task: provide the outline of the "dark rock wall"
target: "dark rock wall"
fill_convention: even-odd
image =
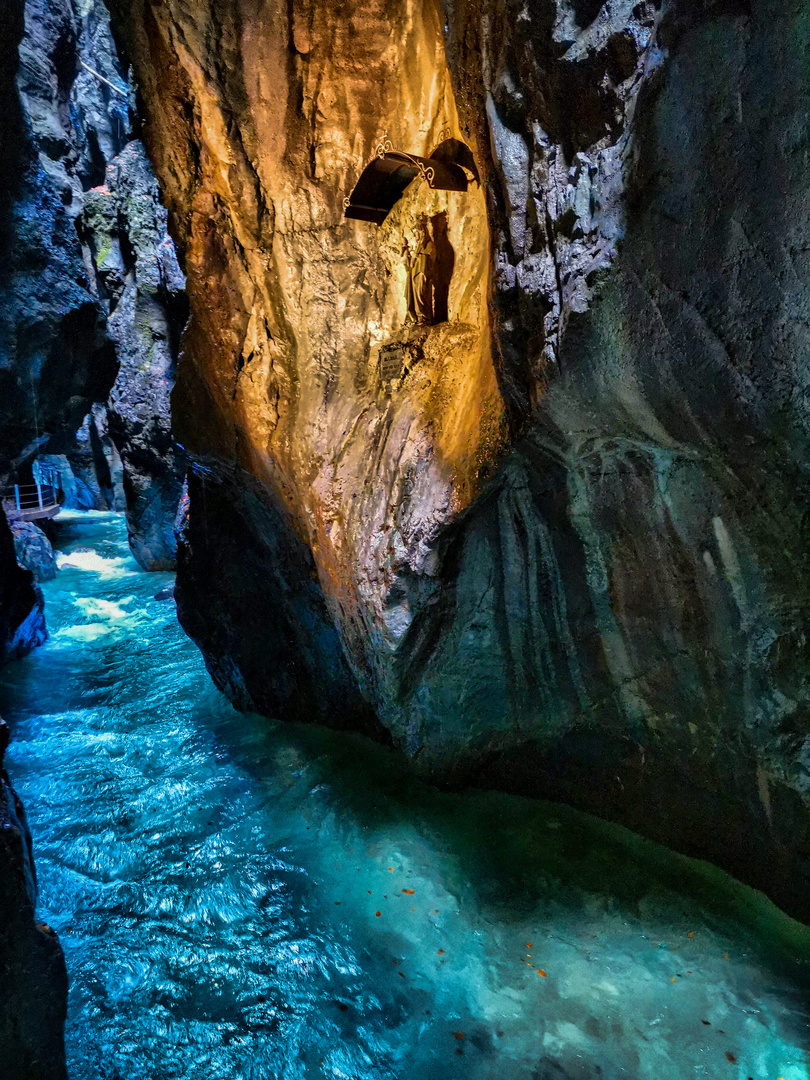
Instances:
[[[199,462],[189,472],[188,491],[179,525],[178,578],[175,594],[182,626],[200,645],[215,683],[242,709],[363,731],[386,742],[388,735],[357,688],[319,586],[311,551],[296,533],[283,506],[272,502],[255,478],[237,467],[209,469]],[[207,515],[189,513],[189,503],[206,503]],[[237,627],[230,616],[236,604],[242,613]],[[341,701],[339,716],[334,715],[334,702]]]
[[[16,87],[9,81],[7,104],[11,117],[3,144],[4,178],[0,219],[4,256],[0,270],[0,469],[6,472],[55,432],[76,429],[94,400],[104,400],[116,375],[114,350],[107,337],[105,316],[95,299],[75,221],[81,209],[84,159],[82,133],[70,115],[78,70],[76,44],[79,28],[70,0],[30,0],[25,9],[25,29],[20,43]]]
[[[290,528],[306,541],[354,678],[395,742],[435,780],[494,784],[575,802],[733,870],[802,918],[810,918],[810,718],[808,710],[807,420],[807,68],[810,29],[800,0],[685,3],[484,0],[415,5],[407,28],[383,5],[342,8],[339,28],[306,2],[257,12],[246,0],[198,5],[193,20],[180,2],[110,2],[145,96],[148,145],[164,186],[189,272],[194,360],[181,363],[176,405],[196,456],[223,479],[214,513],[193,489],[179,592],[189,627],[236,701],[295,716],[294,695],[279,695],[275,666],[257,664],[255,640],[302,632],[269,567],[286,526],[270,513],[245,515],[228,471],[233,460],[259,479],[256,497],[285,508]],[[487,242],[489,354],[475,336],[459,337],[459,306],[424,362],[386,402],[357,359],[382,322],[403,317],[382,297],[400,271],[389,253],[407,232],[407,213],[431,209],[430,192],[409,192],[402,216],[383,228],[340,223],[339,204],[384,129],[415,142],[420,132],[448,123],[473,149],[483,178],[489,233],[480,231],[474,201],[446,205],[467,226],[456,252]],[[241,543],[222,549],[224,589],[206,583],[211,547],[199,539],[227,517],[229,501],[245,531]],[[263,619],[228,595],[242,543],[262,553],[250,561]],[[509,434],[505,441],[485,375],[490,353]],[[343,724],[342,699],[327,684],[321,716]],[[355,90],[372,69],[387,92],[376,96]],[[293,590],[305,584],[304,560],[288,565]],[[453,95],[429,97],[442,80],[446,57]],[[315,634],[310,645],[328,668],[330,652]],[[452,408],[436,411],[424,382]],[[481,409],[464,407],[464,380]],[[478,318],[468,296],[464,325]]]
[[[67,977],[63,955],[54,932],[47,925],[34,921],[37,885],[30,832],[23,807],[2,767],[2,759],[9,737],[7,726],[0,720],[0,902],[0,1047],[2,1051],[2,1075],[9,1080],[67,1080],[63,1037],[66,1014]]]
[[[0,664],[19,657],[45,641],[47,636],[45,625],[43,596],[36,586],[31,571],[18,565],[15,553],[14,539],[3,510],[0,506]]]
[[[531,743],[542,752],[544,786],[562,796],[724,864],[807,918],[806,891],[810,874],[808,658],[807,466],[805,213],[809,179],[803,150],[810,132],[801,103],[809,89],[801,57],[808,44],[802,4],[635,6],[623,34],[643,44],[638,15],[651,32],[629,77],[640,82],[633,114],[620,129],[565,146],[566,120],[546,113],[553,149],[519,117],[543,117],[537,26],[518,19],[487,66],[451,35],[461,86],[484,88],[510,132],[500,138],[494,121],[489,182],[493,234],[500,239],[494,293],[506,395],[525,384],[536,405],[520,413],[525,435],[496,483],[499,521],[481,555],[477,516],[464,526],[462,554],[447,564],[458,606],[435,625],[429,611],[420,635],[443,640],[412,692],[414,699],[452,684],[452,673],[499,642],[495,671],[518,669],[502,700],[514,700],[512,732],[536,714]],[[528,257],[515,248],[510,193],[521,187],[533,203],[572,203],[561,244],[562,217],[545,214],[560,299],[528,271]],[[513,349],[516,313],[540,300],[546,309],[553,344],[557,310],[563,329],[543,374],[546,392],[531,371],[532,350]],[[582,43],[610,48],[620,4],[579,32],[568,33],[558,20],[539,44],[567,49],[553,70],[581,62]],[[619,145],[622,163],[608,188],[623,195],[607,216],[599,166],[590,169],[589,196],[579,201],[582,160],[611,154]],[[468,613],[483,584],[477,570],[486,560],[519,588],[476,609],[477,631]],[[570,253],[575,244],[612,263],[595,296],[587,299],[588,271]],[[518,11],[493,3],[476,12],[477,25],[505,25]],[[549,455],[558,460],[555,504],[541,505],[530,489],[550,482]],[[545,179],[551,158],[570,167],[557,185]],[[567,532],[565,566],[559,550],[538,538]],[[470,738],[469,758],[499,737]],[[542,91],[579,113],[581,99]],[[588,672],[578,690],[570,674],[571,663]],[[521,215],[517,232],[532,229],[532,213]],[[540,567],[538,584],[526,579],[526,567]],[[549,638],[557,645],[557,662],[547,662]],[[430,746],[430,710],[421,727]],[[456,702],[468,702],[456,676]],[[603,674],[593,674],[594,644]]]
[[[69,456],[83,491],[82,506],[118,508],[114,472],[123,466],[131,544],[135,555],[145,568],[164,569],[173,565],[175,546],[173,529],[184,470],[171,436],[168,404],[180,332],[186,316],[183,284],[150,167],[132,139],[128,93],[102,1],[79,4],[69,0],[27,0],[14,88],[15,43],[9,38],[5,128],[3,200],[0,221],[5,258],[0,273],[0,476],[14,472],[40,449]],[[109,400],[111,443],[97,408]]]

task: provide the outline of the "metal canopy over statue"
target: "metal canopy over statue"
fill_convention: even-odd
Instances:
[[[427,158],[395,150],[390,140],[384,137],[375,149],[375,157],[364,169],[352,192],[344,201],[345,217],[369,221],[381,226],[390,211],[412,181],[419,175],[432,189],[466,192],[468,188],[468,171],[477,182],[478,176],[471,150],[463,142],[450,138],[443,140]]]

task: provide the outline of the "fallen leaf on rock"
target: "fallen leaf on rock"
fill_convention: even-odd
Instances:
[[[438,949],[437,951],[437,955],[441,955],[445,954],[445,950],[443,949]]]
[[[401,889],[402,893],[410,895],[413,895],[416,891],[412,888],[408,888],[406,889]]]
[[[455,1039],[461,1041],[465,1040],[465,1033],[460,1031],[453,1033]]]
[[[381,915],[381,910],[380,912],[379,910],[375,912],[375,916],[378,917],[382,916]]]
[[[547,974],[545,970],[537,968],[537,972],[541,977],[546,978]]]
[[[736,1063],[737,1059],[735,1055],[729,1051],[725,1052],[727,1060],[731,1063]]]

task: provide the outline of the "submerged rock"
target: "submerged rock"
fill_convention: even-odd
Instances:
[[[428,0],[394,13],[383,2],[332,7],[298,0],[288,9],[164,0],[110,0],[147,106],[146,135],[188,271],[192,318],[179,364],[175,422],[196,465],[178,577],[178,607],[217,680],[240,705],[297,718],[316,685],[319,708],[310,717],[344,724],[344,678],[319,682],[314,672],[335,670],[335,633],[353,681],[397,744],[435,781],[484,783],[566,799],[734,870],[801,918],[810,919],[810,679],[810,570],[805,512],[808,458],[806,212],[807,71],[798,60],[810,45],[800,0],[686,4],[492,0],[438,7]],[[483,183],[464,194],[437,192],[415,179],[381,226],[343,220],[343,202],[385,132],[395,148],[425,155],[448,134],[470,147]],[[426,326],[416,348],[405,320],[408,256],[426,218],[435,250],[446,240],[453,254],[445,323]],[[306,643],[302,661],[261,662],[297,635]],[[279,536],[296,538],[301,547],[277,577]],[[393,377],[384,380],[377,359],[393,350],[405,358]],[[245,500],[274,512],[245,512]]]

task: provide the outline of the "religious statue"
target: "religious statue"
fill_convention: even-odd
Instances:
[[[406,239],[403,252],[408,268],[406,293],[407,307],[406,321],[429,325],[434,324],[432,272],[436,257],[436,248],[430,233],[427,216],[420,219],[418,241],[415,250],[412,254]]]

